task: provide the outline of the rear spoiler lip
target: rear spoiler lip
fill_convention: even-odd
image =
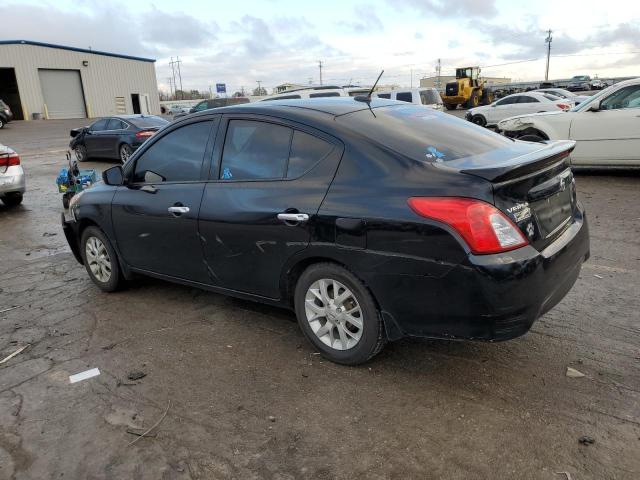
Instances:
[[[535,171],[539,171],[559,162],[566,160],[575,147],[576,142],[569,140],[564,140],[543,144],[542,148],[526,154],[514,157],[506,161],[491,165],[470,168],[468,159],[463,158],[442,163],[434,163],[435,166],[442,168],[449,169],[462,173],[477,176],[495,183],[499,183],[511,180],[525,176],[533,171],[532,168],[535,164]]]

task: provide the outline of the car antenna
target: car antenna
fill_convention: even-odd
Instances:
[[[384,70],[382,70],[379,75],[377,79],[366,96],[364,95],[360,95],[353,98],[357,101],[359,101],[369,103],[371,102],[371,96],[384,72]]]

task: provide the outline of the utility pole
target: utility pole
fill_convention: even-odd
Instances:
[[[176,85],[175,68],[175,64],[172,56],[169,64],[172,70],[173,83],[174,93],[174,100],[177,100],[176,93]]]
[[[436,88],[439,89],[441,88],[441,60],[442,59],[438,58],[436,68]]]
[[[178,72],[180,85],[181,95],[181,99],[184,100],[184,92],[182,84],[181,74],[181,70],[180,65],[182,62],[183,61],[179,60],[179,57],[176,57],[176,61]]]
[[[168,77],[167,79],[169,86],[169,92],[170,98],[171,100],[174,94],[172,87],[173,87],[172,81],[172,77]]]
[[[322,75],[322,69],[323,63],[320,59],[318,62],[319,66],[319,74],[320,86],[324,85],[323,84]]]
[[[257,80],[258,88],[258,96],[262,96],[261,81],[259,80]]]
[[[550,56],[552,39],[552,31],[553,30],[549,29],[547,38],[545,39],[545,43],[547,43],[547,57],[546,64],[545,81],[548,81],[549,71]]]

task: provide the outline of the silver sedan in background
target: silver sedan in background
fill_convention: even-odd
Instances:
[[[26,188],[25,175],[22,167],[20,163],[20,158],[16,152],[7,146],[0,144],[0,199],[5,205],[10,207],[19,205],[22,201]]]

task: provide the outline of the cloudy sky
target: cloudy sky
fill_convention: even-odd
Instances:
[[[554,30],[550,78],[564,78],[579,74],[606,76],[640,75],[640,3],[629,0],[565,0],[372,0],[368,1],[328,0],[313,2],[282,0],[246,0],[241,2],[196,0],[135,2],[80,0],[1,0],[0,16],[3,20],[0,39],[27,39],[155,58],[160,89],[167,89],[170,57],[181,56],[183,88],[206,89],[217,82],[226,82],[229,90],[255,87],[258,79],[268,88],[283,82],[318,83],[318,59],[324,62],[324,82],[372,84],[381,68],[386,69],[382,83],[408,85],[423,76],[433,76],[437,59],[441,58],[443,74],[451,74],[456,66],[481,65],[486,76],[506,76],[518,81],[544,78],[546,29]]]

